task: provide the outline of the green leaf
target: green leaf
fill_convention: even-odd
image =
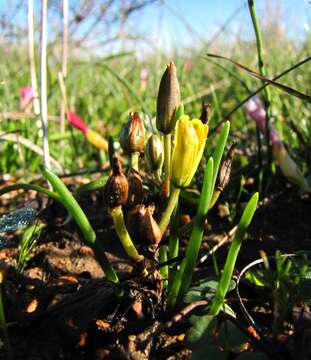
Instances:
[[[189,303],[200,300],[207,299],[213,299],[211,298],[215,295],[218,285],[219,285],[219,281],[214,279],[209,278],[199,282],[201,283],[197,286],[191,287],[185,296],[184,301],[185,303]],[[235,281],[231,280],[230,282],[228,291],[235,289],[236,285]]]
[[[202,337],[203,335],[207,335],[211,337],[213,336],[217,325],[217,321],[216,317],[208,315],[198,316],[194,315],[190,317],[190,323],[194,325],[188,330],[187,336],[187,340],[190,344],[194,344],[198,342]]]

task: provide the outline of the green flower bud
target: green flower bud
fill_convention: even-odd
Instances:
[[[149,137],[149,138],[146,145],[145,152],[146,159],[148,166],[149,167],[151,171],[156,171],[162,168],[163,163],[164,159],[164,153],[162,143],[158,135],[154,134]]]
[[[123,125],[120,135],[120,142],[122,149],[128,154],[137,153],[143,153],[144,149],[145,141],[145,133],[143,124],[139,116],[138,112],[133,113],[135,114],[130,114],[129,121]]]
[[[176,72],[176,67],[172,61],[167,67],[162,77],[159,88],[157,102],[157,108],[156,125],[158,130],[166,134],[170,134],[174,128],[176,120],[175,117],[176,108],[180,103],[180,91],[179,84]]]

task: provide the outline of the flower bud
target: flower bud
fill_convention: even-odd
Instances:
[[[139,116],[138,112],[134,112],[136,113],[130,115],[129,121],[123,125],[120,135],[120,143],[123,149],[127,154],[131,154],[137,152],[142,154],[144,150],[145,140],[145,134],[144,127],[142,121]]]
[[[162,168],[163,163],[164,159],[164,152],[162,143],[158,135],[154,134],[149,137],[149,138],[146,145],[145,152],[146,159],[148,166],[149,167],[151,171],[156,171]]]
[[[283,174],[289,181],[295,184],[300,187],[304,191],[311,191],[310,186],[297,165],[293,159],[291,158],[286,149],[282,143],[278,142],[279,143],[272,144],[273,152],[276,161],[280,167]]]
[[[167,134],[171,133],[175,125],[175,112],[177,107],[180,103],[180,91],[179,84],[176,72],[176,68],[173,62],[172,62],[167,65],[167,68],[164,73],[161,80],[158,93],[157,104],[157,110],[156,123],[157,129],[163,133]]]
[[[88,142],[99,149],[104,150],[106,153],[108,150],[108,144],[107,140],[103,138],[100,134],[92,130],[88,129],[85,134],[85,136]]]
[[[76,113],[72,112],[67,112],[67,118],[69,123],[73,126],[81,131],[85,134],[87,132],[88,128],[86,124],[84,122]]]
[[[123,174],[120,161],[117,157],[113,157],[112,174],[109,178],[105,186],[104,191],[105,200],[106,200],[110,208],[114,208],[125,204],[127,200],[129,188],[128,181],[125,175]]]
[[[128,172],[127,176],[129,188],[129,190],[127,202],[127,206],[131,207],[131,206],[139,204],[142,202],[144,194],[142,180],[140,175],[139,172],[132,168]]]
[[[157,223],[154,219],[153,216],[153,208],[149,206],[145,209],[145,211],[142,216],[140,222],[139,230],[141,239],[148,242],[149,243],[157,245],[161,240],[162,238],[162,232]]]
[[[175,187],[182,188],[189,186],[200,162],[204,149],[208,131],[208,126],[198,119],[190,120],[189,116],[183,115],[177,122],[176,127],[173,152],[172,157],[172,166],[171,179]]]

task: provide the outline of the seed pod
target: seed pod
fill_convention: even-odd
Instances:
[[[173,62],[168,64],[166,69],[162,77],[159,88],[157,102],[157,110],[156,123],[157,129],[163,133],[167,134],[171,133],[175,125],[175,114],[177,106],[180,104],[180,89],[175,66]]]
[[[205,124],[208,124],[210,119],[211,113],[211,105],[209,103],[205,103],[203,100],[202,104],[200,120]]]
[[[164,152],[163,148],[162,143],[158,135],[154,134],[149,137],[149,138],[146,145],[145,152],[146,159],[148,166],[149,167],[151,171],[156,171],[162,168],[163,163],[164,159]]]
[[[112,174],[109,178],[105,186],[104,193],[105,199],[108,204],[110,208],[114,208],[118,206],[123,205],[127,202],[129,187],[127,178],[123,173],[120,161],[117,157],[113,157]]]
[[[127,206],[130,207],[134,205],[139,204],[142,202],[144,193],[143,188],[142,180],[140,175],[139,172],[132,168],[128,172],[127,176],[129,188],[129,190],[127,202]]]
[[[142,121],[139,116],[138,112],[133,113],[135,114],[130,114],[129,121],[123,125],[120,135],[120,143],[125,153],[130,154],[137,152],[142,154],[144,150],[145,140],[145,132],[144,127]]]
[[[230,148],[226,157],[221,166],[219,173],[218,182],[216,187],[218,191],[223,192],[223,191],[228,184],[230,180],[232,165],[236,144],[235,142]]]
[[[145,206],[142,204],[138,204],[140,205],[135,205],[129,209],[129,210],[126,215],[126,226],[130,235],[130,236],[135,242],[136,243],[142,243],[142,239],[140,237],[140,233],[139,229],[141,220],[143,216],[145,213]]]
[[[149,243],[157,245],[161,241],[162,237],[162,232],[157,223],[154,219],[153,216],[153,210],[150,206],[146,208],[144,213],[141,219],[139,228],[140,236],[143,240],[148,242]]]

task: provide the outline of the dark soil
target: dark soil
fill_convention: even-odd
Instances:
[[[5,274],[3,290],[6,313],[11,343],[16,359],[146,359],[180,359],[187,358],[191,352],[185,340],[185,334],[189,325],[186,318],[169,326],[167,322],[173,316],[165,313],[164,308],[161,277],[155,268],[150,270],[150,276],[144,277],[141,272],[126,256],[111,226],[111,221],[103,208],[102,201],[96,192],[83,197],[81,203],[108,255],[110,261],[120,276],[123,296],[117,296],[115,286],[104,280],[102,270],[94,258],[92,250],[83,243],[81,235],[72,221],[64,224],[67,215],[63,207],[58,203],[39,198],[34,193],[20,195],[16,192],[0,197],[0,213],[4,213],[30,201],[35,201],[39,211],[39,217],[48,224],[41,236],[33,257],[22,274],[16,272],[17,241],[21,234],[9,234],[12,246],[0,250],[0,258]],[[262,200],[249,231],[249,239],[244,243],[238,259],[238,269],[260,256],[258,251],[263,250],[269,255],[273,255],[278,248],[285,253],[300,250],[311,250],[311,196],[299,197],[294,189],[289,189],[273,197]],[[220,218],[216,209],[209,220],[208,231],[203,244],[202,256],[216,243],[222,240],[233,225],[225,218]],[[211,267],[211,258],[200,265],[197,274],[197,279],[206,275]],[[219,262],[223,261],[227,252],[228,244],[219,249]],[[7,356],[2,351],[2,359]]]

